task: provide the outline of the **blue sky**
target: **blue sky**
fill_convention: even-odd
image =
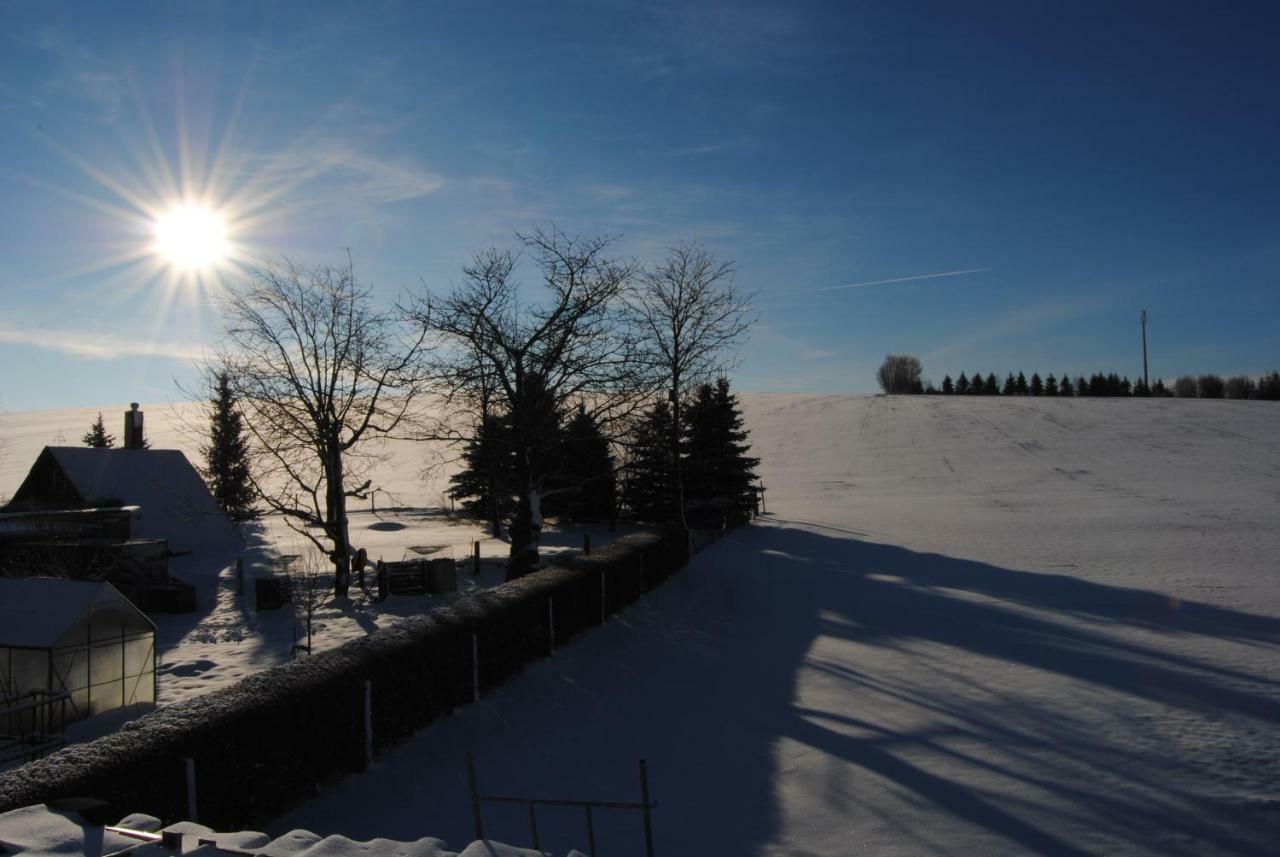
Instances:
[[[757,294],[761,319],[739,355],[735,384],[743,390],[872,391],[874,368],[887,351],[918,354],[930,378],[967,371],[1140,372],[1138,310],[1149,309],[1152,374],[1255,373],[1280,365],[1280,50],[1280,7],[1270,3],[630,3],[604,3],[8,4],[0,51],[0,405],[9,410],[179,399],[172,379],[191,376],[191,356],[218,340],[211,278],[179,278],[148,253],[152,217],[176,194],[210,197],[227,210],[242,261],[288,255],[306,263],[342,261],[349,247],[360,277],[388,304],[405,288],[447,289],[470,252],[551,220],[569,232],[618,234],[617,254],[651,261],[672,241],[695,238],[738,267],[738,285]]]

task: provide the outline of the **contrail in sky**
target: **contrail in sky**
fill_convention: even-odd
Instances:
[[[968,274],[990,271],[990,268],[980,268],[936,273],[864,282],[821,288],[802,290],[796,293],[814,293],[850,289],[878,285],[939,278],[951,277]]]

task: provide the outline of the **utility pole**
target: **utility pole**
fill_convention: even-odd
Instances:
[[[1142,333],[1143,361],[1144,367],[1144,386],[1150,389],[1149,382],[1148,369],[1146,334],[1147,312],[1145,309],[1140,311],[1140,318]]]

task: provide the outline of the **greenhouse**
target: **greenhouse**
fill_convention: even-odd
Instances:
[[[6,722],[6,712],[30,712],[41,699],[65,709],[65,722],[75,721],[124,706],[156,702],[155,649],[155,625],[110,583],[46,578],[0,578],[0,730],[10,733],[33,724]],[[33,715],[25,713],[18,720],[28,719]]]

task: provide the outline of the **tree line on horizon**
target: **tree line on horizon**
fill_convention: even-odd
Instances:
[[[1002,383],[994,373],[969,375],[963,370],[954,381],[948,373],[939,388],[923,378],[920,360],[910,355],[887,355],[877,374],[877,380],[884,393],[896,394],[1094,397],[1172,397],[1183,398],[1280,400],[1280,371],[1272,370],[1256,380],[1243,374],[1225,379],[1215,374],[1179,377],[1169,386],[1160,377],[1148,386],[1142,379],[1133,381],[1116,373],[1095,373],[1088,377],[1077,375],[1074,379],[1066,372],[1060,378],[1052,373],[1043,378],[1035,371],[1028,380],[1024,372],[1008,373]]]

